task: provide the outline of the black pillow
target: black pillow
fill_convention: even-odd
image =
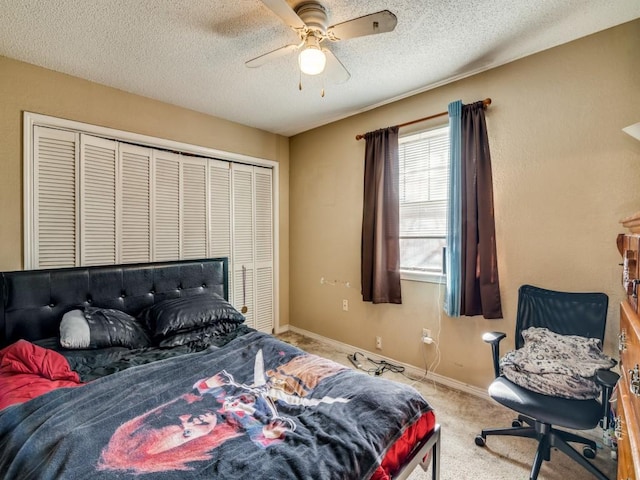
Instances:
[[[149,346],[151,343],[144,329],[135,318],[120,310],[89,307],[83,307],[68,312],[64,314],[60,324],[60,343],[64,348],[71,349],[105,348],[115,346],[131,348],[140,348]]]
[[[222,322],[230,322],[239,324],[245,322],[245,317],[228,302],[214,292],[210,294],[201,294],[164,300],[157,303],[142,311],[139,317],[147,326],[154,338],[163,337]]]
[[[224,321],[215,324],[206,326],[201,328],[197,328],[189,331],[178,333],[166,337],[161,341],[159,343],[159,347],[168,348],[185,345],[195,342],[202,343],[207,343],[209,339],[222,336],[234,331],[242,324],[234,322]]]

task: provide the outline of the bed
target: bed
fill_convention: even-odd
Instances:
[[[243,316],[228,303],[228,263],[226,258],[186,261],[9,272],[0,273],[0,470],[6,479],[89,478],[164,478],[349,479],[406,479],[418,465],[438,479],[440,428],[427,401],[414,388],[363,373],[303,351],[272,336],[246,327]]]

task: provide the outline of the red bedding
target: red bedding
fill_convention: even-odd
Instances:
[[[403,434],[391,447],[387,452],[381,464],[376,470],[370,480],[390,480],[393,475],[397,473],[418,442],[422,440],[428,433],[432,431],[435,425],[435,415],[432,410],[423,414],[419,420],[407,428]]]
[[[23,402],[60,387],[74,387],[81,384],[78,374],[71,370],[66,359],[57,352],[40,347],[24,340],[20,340],[0,350],[0,410],[10,405]]]

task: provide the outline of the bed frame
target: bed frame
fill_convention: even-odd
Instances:
[[[397,474],[393,476],[393,480],[406,480],[419,464],[424,471],[427,471],[430,464],[432,468],[431,475],[432,480],[439,480],[440,476],[440,440],[441,434],[440,425],[436,424],[430,434],[417,445],[403,466]]]
[[[0,348],[22,339],[34,341],[58,336],[59,321],[63,314],[79,305],[118,309],[135,316],[145,308],[165,299],[214,292],[228,300],[228,258],[214,258],[208,259],[132,264],[0,272],[0,292],[2,296],[0,307]],[[432,466],[432,480],[439,480],[440,458],[440,426],[436,425],[433,431],[416,446],[408,459],[392,480],[405,480],[419,464],[425,471]]]

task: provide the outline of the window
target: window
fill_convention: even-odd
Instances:
[[[446,245],[449,165],[449,126],[423,132],[404,136],[399,139],[399,181],[400,221],[400,260],[402,279],[432,281],[443,281],[443,250]]]

